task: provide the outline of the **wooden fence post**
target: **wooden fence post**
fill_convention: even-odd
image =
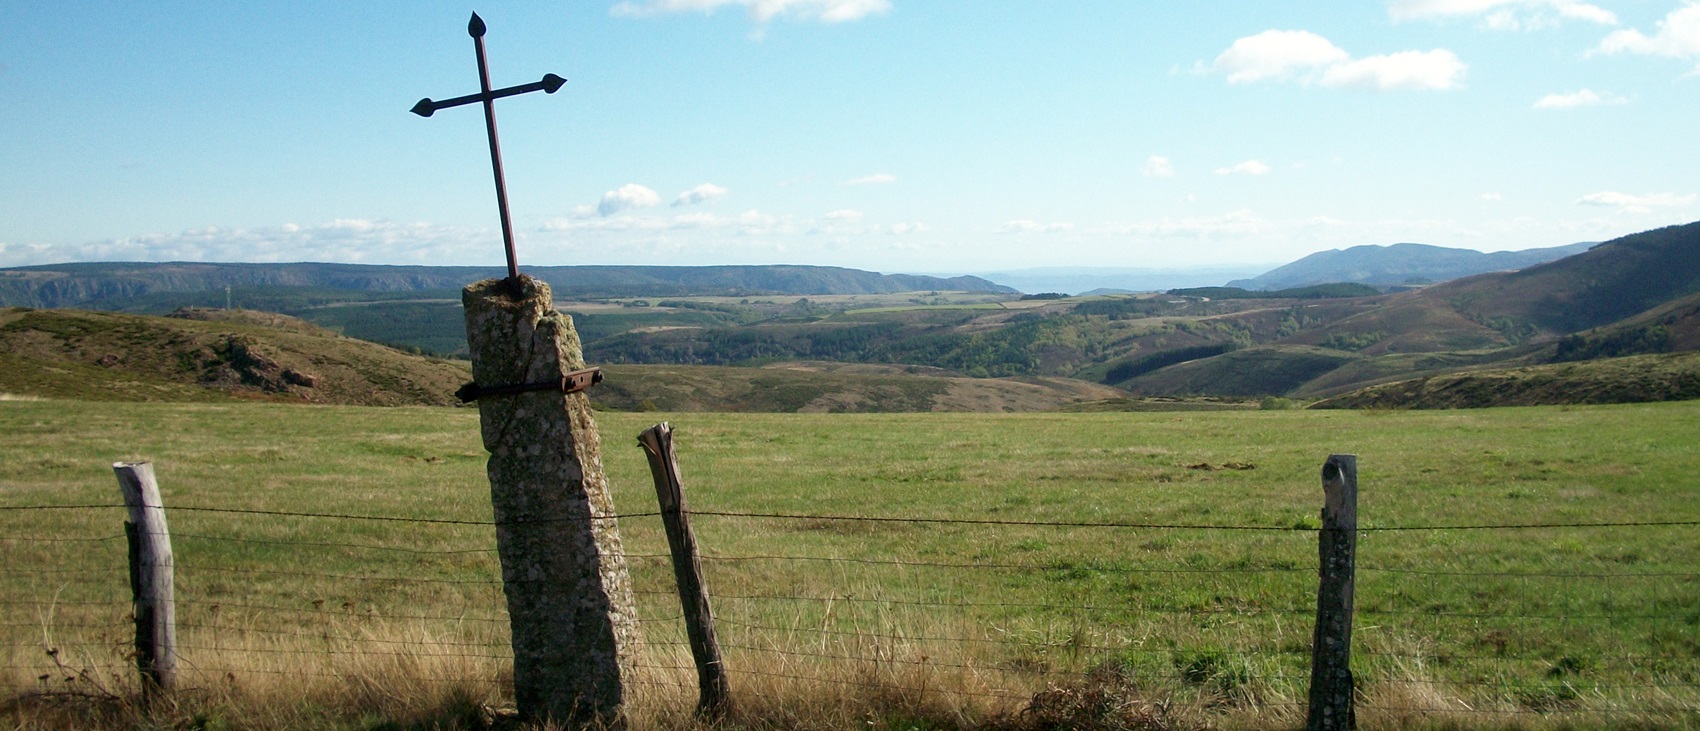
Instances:
[[[689,520],[669,424],[664,422],[643,432],[638,438],[647,455],[667,536],[689,642],[699,677],[699,715],[714,718],[724,716],[729,700],[729,686],[714,626],[708,591],[703,581],[699,550]]]
[[[567,374],[583,368],[582,348],[570,318],[554,310],[549,285],[526,275],[513,280],[491,279],[469,285],[463,291],[464,314],[479,407],[482,441],[491,455],[487,467],[513,645],[515,697],[520,717],[528,722],[618,730],[626,724],[624,685],[635,662],[640,637],[631,584],[600,454],[600,440],[586,394],[569,391]]]
[[[1325,500],[1319,533],[1320,580],[1317,597],[1317,614],[1313,640],[1313,653],[1307,729],[1314,731],[1350,730],[1355,728],[1354,685],[1350,665],[1357,517],[1357,476],[1355,455],[1331,455],[1321,470]]]
[[[136,624],[135,647],[144,700],[150,702],[171,692],[176,684],[177,666],[173,581],[174,564],[166,518],[151,463],[115,463],[113,467],[129,516],[125,529],[128,545],[130,582],[133,594],[133,612]]]

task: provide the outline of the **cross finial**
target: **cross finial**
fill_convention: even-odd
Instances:
[[[430,117],[437,110],[481,101],[484,113],[503,236],[509,282],[518,285],[518,271],[493,104],[495,99],[541,90],[553,95],[567,80],[554,74],[546,74],[541,80],[497,90],[491,89],[483,38],[487,30],[484,22],[475,11],[471,16],[467,29],[474,42],[480,81],[480,93],[435,102],[429,98],[421,99],[410,111],[423,117]]]

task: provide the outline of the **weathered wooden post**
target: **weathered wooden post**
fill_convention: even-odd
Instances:
[[[130,518],[124,524],[129,556],[129,574],[133,597],[133,612],[136,624],[135,647],[144,700],[150,702],[171,692],[176,684],[177,663],[173,584],[174,564],[166,518],[151,463],[120,463],[112,465]]]
[[[499,552],[512,630],[516,700],[522,719],[615,728],[624,727],[624,681],[634,658],[639,635],[629,576],[600,457],[599,435],[583,387],[594,381],[583,368],[581,345],[570,318],[553,309],[549,286],[528,276],[481,281],[464,288],[463,303],[475,384],[461,393],[479,401],[482,440],[490,455],[488,467]]]
[[[1317,615],[1313,638],[1312,669],[1307,726],[1311,731],[1347,730],[1355,728],[1354,685],[1350,664],[1357,519],[1357,476],[1355,455],[1331,455],[1322,469],[1322,486],[1326,496],[1319,534],[1320,579],[1317,597]]]
[[[669,424],[664,422],[643,432],[638,438],[647,455],[669,546],[685,620],[687,635],[699,677],[699,695],[698,714],[710,718],[723,716],[729,703],[730,690],[715,630],[708,592],[703,581],[699,550],[689,520]]]

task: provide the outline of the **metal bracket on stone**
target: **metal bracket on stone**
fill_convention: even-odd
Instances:
[[[565,373],[558,381],[492,386],[481,386],[474,382],[467,383],[454,393],[462,403],[470,403],[486,396],[515,394],[536,391],[548,391],[557,390],[564,394],[568,394],[583,391],[603,380],[601,369],[595,367]]]

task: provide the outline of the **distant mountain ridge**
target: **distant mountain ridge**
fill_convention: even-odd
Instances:
[[[232,287],[278,286],[386,292],[456,289],[474,281],[504,275],[498,267],[400,266],[322,263],[251,264],[249,263],[77,263],[0,269],[0,306],[101,308],[103,301],[138,297],[159,292],[200,292]],[[865,294],[934,290],[1012,293],[1016,290],[974,276],[944,277],[879,273],[839,267],[787,265],[754,265],[746,266],[583,266],[527,267],[522,271],[549,283],[558,294],[581,297],[792,294],[800,295]]]
[[[1178,288],[1213,286],[1231,278],[1250,276],[1266,270],[1267,264],[1240,264],[1173,268],[1142,267],[1049,267],[976,272],[978,276],[1015,288],[1025,293],[1057,292],[1078,295],[1165,291]]]
[[[1315,253],[1252,278],[1228,282],[1227,286],[1253,290],[1275,290],[1338,282],[1359,283],[1382,287],[1416,284],[1431,284],[1485,273],[1521,269],[1585,252],[1598,242],[1584,242],[1566,246],[1486,253],[1474,250],[1409,243],[1386,245],[1364,245]]]

